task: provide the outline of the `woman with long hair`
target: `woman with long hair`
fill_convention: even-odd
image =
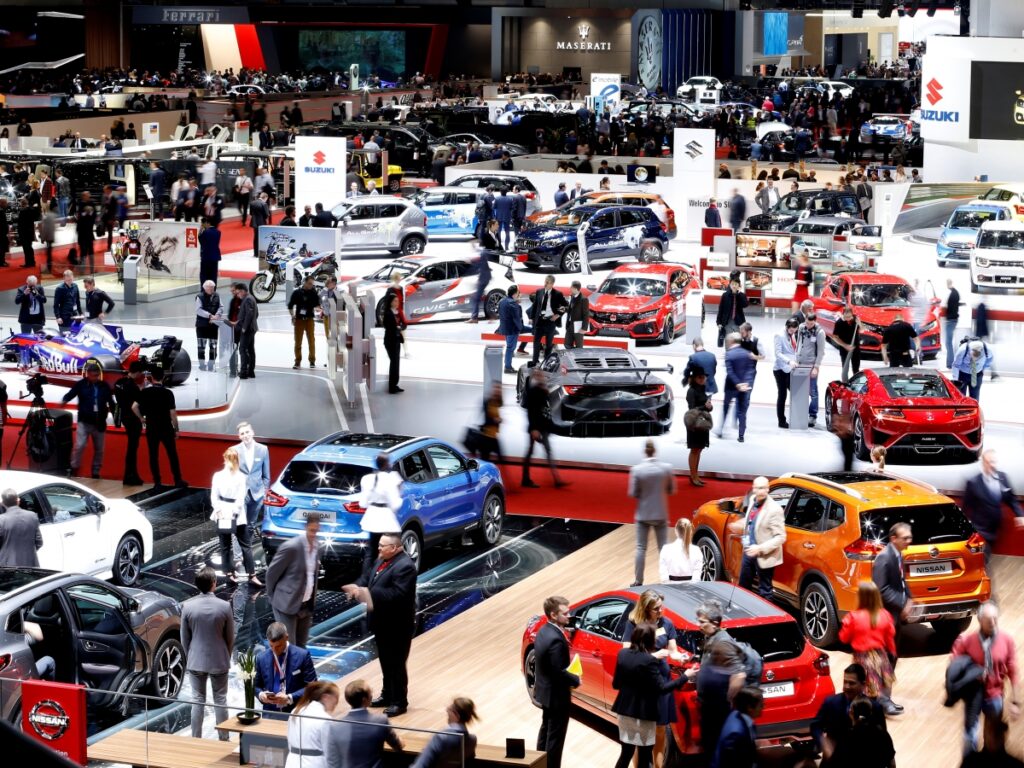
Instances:
[[[892,617],[883,607],[880,591],[874,582],[862,581],[858,586],[858,608],[844,616],[839,633],[840,641],[849,644],[853,651],[853,660],[863,666],[867,674],[866,694],[879,700],[887,715],[899,715],[903,710],[891,701],[891,690],[894,679],[892,659],[896,656],[895,634],[896,630]]]
[[[445,710],[448,718],[446,729],[434,735],[410,768],[443,768],[447,766],[463,766],[472,763],[475,759],[476,736],[469,733],[468,727],[470,723],[479,719],[472,700],[464,697],[455,697]]]
[[[339,703],[340,695],[338,686],[332,682],[318,680],[307,685],[291,713],[288,724],[288,742],[289,752],[284,768],[324,768],[326,761],[324,754],[324,736],[333,718],[333,713]]]
[[[832,768],[889,768],[892,764],[895,752],[891,737],[884,728],[880,726],[872,715],[873,704],[867,697],[859,696],[850,704],[849,713],[851,728],[838,741],[832,757],[828,764]]]
[[[693,524],[689,518],[680,518],[675,525],[676,540],[665,545],[660,552],[659,561],[660,582],[681,581],[702,581],[704,559],[701,550],[693,544]]]
[[[886,463],[887,449],[883,446],[875,446],[870,453],[870,457],[873,467],[872,466],[873,471],[880,473],[884,472]]]
[[[210,519],[216,523],[220,542],[222,569],[228,581],[232,584],[238,583],[235,573],[231,536],[236,536],[242,555],[242,561],[250,583],[256,586],[262,586],[255,574],[255,567],[251,546],[249,530],[245,509],[245,499],[247,491],[246,475],[240,471],[238,451],[233,446],[223,452],[224,465],[221,470],[214,474],[211,485],[211,502],[213,509]]]

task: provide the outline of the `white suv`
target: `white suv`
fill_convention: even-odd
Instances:
[[[1015,292],[1024,286],[1024,224],[1016,221],[990,221],[983,224],[978,234],[976,244],[971,253],[970,268],[971,291],[979,293],[993,291]]]
[[[414,255],[422,253],[428,240],[426,214],[407,199],[396,196],[378,194],[347,198],[333,207],[330,212],[338,219],[337,228],[341,231],[340,251],[386,250],[396,254]]]

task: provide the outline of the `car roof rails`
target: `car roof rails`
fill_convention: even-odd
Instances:
[[[812,474],[797,472],[789,472],[780,476],[779,479],[786,479],[790,478],[804,480],[824,485],[834,490],[845,494],[862,501],[867,501],[866,497],[857,490],[850,487]]]
[[[887,468],[884,474],[890,479],[909,483],[936,495],[941,493],[937,487],[926,481],[911,477],[902,474],[890,472]]]

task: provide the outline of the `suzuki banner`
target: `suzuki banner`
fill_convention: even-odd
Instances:
[[[84,686],[37,680],[26,680],[21,683],[22,705],[22,730],[28,736],[68,759],[83,766],[88,765],[87,748],[86,690]]]
[[[322,203],[325,209],[330,210],[346,196],[346,157],[347,139],[343,137],[296,136],[294,150],[295,203],[297,211],[302,211],[306,205],[313,207],[318,202]]]
[[[711,197],[715,196],[715,158],[716,146],[715,131],[711,129],[675,128],[674,133],[673,174],[674,199],[678,201],[675,208],[680,235],[686,239],[697,240],[704,221],[704,212]],[[681,209],[683,213],[683,222],[679,221]]]
[[[927,54],[924,58],[920,115],[921,135],[926,141],[965,142],[969,139],[971,92],[971,64],[967,60]]]

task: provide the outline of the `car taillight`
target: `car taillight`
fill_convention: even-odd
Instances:
[[[585,391],[585,387],[581,385],[563,385],[562,389],[566,395],[572,396],[579,395],[583,394]]]
[[[984,551],[985,541],[978,532],[974,532],[969,538],[966,543],[968,551],[973,554],[977,554]]]
[[[10,665],[12,661],[14,654],[0,654],[0,673],[7,669]]]
[[[830,667],[828,654],[820,653],[814,660],[813,665],[819,676],[827,677],[830,676]]]
[[[366,510],[356,502],[346,502],[343,506],[346,511],[353,514],[364,514]]]
[[[517,254],[515,258],[516,262],[526,262],[528,257],[527,258],[527,254]]]
[[[667,387],[663,384],[654,386],[641,390],[640,394],[643,396],[654,396],[663,394]]]
[[[666,222],[663,222],[659,221],[659,224],[662,231],[667,233],[668,231],[668,226]]]
[[[1014,205],[1015,211],[1018,216],[1024,216],[1024,205]]]
[[[866,540],[861,538],[848,545],[843,551],[847,559],[858,561],[873,561],[877,555],[881,553],[885,546],[885,542]]]
[[[529,200],[533,200],[536,196],[534,192],[528,191],[527,191],[523,193],[525,198]]]
[[[976,411],[975,409],[968,409],[962,408],[954,410],[954,418],[969,417],[975,415]]]
[[[888,418],[901,419],[905,417],[902,409],[896,408],[890,408],[884,407],[882,408],[875,408],[874,411],[875,415],[880,418]]]
[[[288,502],[288,498],[282,496],[272,491],[268,490],[266,493],[264,502],[266,506],[273,507],[284,507]]]

